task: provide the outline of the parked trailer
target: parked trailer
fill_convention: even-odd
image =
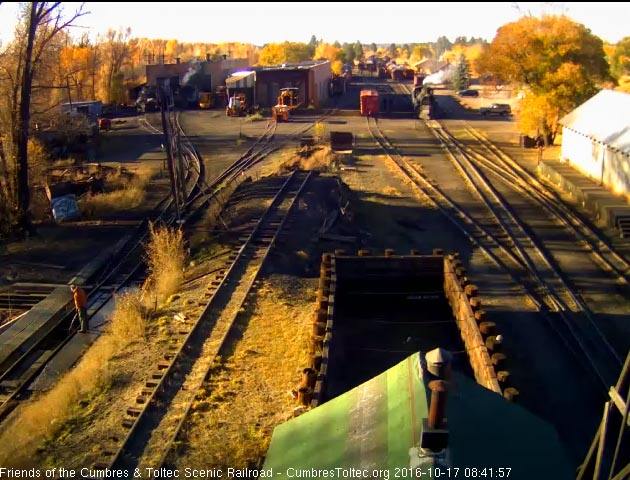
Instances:
[[[360,112],[362,116],[374,116],[378,114],[379,98],[378,92],[374,90],[362,90],[360,93]]]

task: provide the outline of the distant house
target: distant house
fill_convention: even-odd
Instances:
[[[436,60],[429,59],[425,59],[413,65],[417,73],[426,75],[430,75],[444,70],[449,66],[448,62]]]
[[[630,95],[622,92],[607,90],[603,90],[564,117],[559,122],[562,127],[562,137],[561,158],[586,175],[618,194],[630,195]]]

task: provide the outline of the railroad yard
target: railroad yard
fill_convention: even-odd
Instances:
[[[458,99],[451,90],[435,88],[442,115],[429,121],[415,117],[411,100],[412,82],[356,76],[331,109],[301,110],[284,123],[227,116],[220,110],[184,110],[176,113],[189,171],[187,209],[180,220],[188,249],[182,289],[168,299],[148,324],[143,339],[122,347],[105,336],[110,293],[138,286],[139,245],[146,240],[145,219],[167,221],[168,180],[163,163],[163,134],[159,112],[129,117],[106,133],[101,163],[137,165],[144,162],[157,172],[147,205],[118,219],[53,228],[54,243],[33,239],[30,250],[5,252],[2,276],[25,284],[48,283],[48,291],[26,293],[39,299],[55,294],[61,303],[70,301],[69,289],[60,286],[82,276],[88,261],[118,245],[86,283],[91,289],[92,333],[85,337],[32,346],[3,355],[0,460],[2,466],[135,469],[261,467],[275,427],[310,408],[298,392],[305,370],[322,361],[315,343],[331,333],[318,316],[328,305],[322,292],[323,256],[454,256],[464,277],[479,290],[475,295],[485,327],[502,336],[500,356],[492,356],[502,395],[554,426],[575,468],[581,463],[599,423],[609,387],[616,383],[630,344],[628,285],[630,278],[630,241],[589,215],[575,199],[537,174],[537,151],[522,148],[513,118],[481,117],[472,101]],[[329,395],[336,396],[394,365],[408,354],[437,347],[459,352],[457,363],[466,364],[466,352],[447,301],[391,306],[380,301],[377,283],[335,305],[336,315],[348,322],[340,331],[331,331],[350,346],[331,355]],[[78,405],[57,407],[65,393],[55,393],[63,364],[78,378],[65,381],[68,389],[88,388],[91,369],[106,356],[110,359],[106,383],[85,391]],[[389,98],[388,109],[375,117],[359,115],[359,90],[370,88]],[[328,148],[330,132],[351,132],[354,138],[352,153],[333,153]],[[448,322],[444,336],[431,333],[431,323]],[[21,379],[35,363],[39,371],[26,384]],[[63,409],[63,425],[55,425],[57,409]],[[476,375],[467,364],[461,369],[469,378]],[[409,326],[418,316],[427,324]],[[31,358],[31,364],[8,368]],[[558,155],[552,146],[543,155]]]

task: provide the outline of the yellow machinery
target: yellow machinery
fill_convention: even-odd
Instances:
[[[200,109],[209,109],[213,107],[214,105],[214,97],[212,93],[213,92],[200,92],[199,94],[198,105]]]
[[[281,89],[277,100],[277,104],[272,109],[272,117],[274,121],[287,121],[289,118],[289,113],[300,106],[299,95],[298,97],[299,88],[285,88]]]
[[[277,105],[273,107],[272,108],[272,119],[277,122],[282,121],[288,121],[289,115],[289,109],[287,106],[283,105]]]
[[[229,98],[228,105],[226,109],[226,116],[241,116],[246,115],[247,111],[247,99],[245,94],[237,94]]]

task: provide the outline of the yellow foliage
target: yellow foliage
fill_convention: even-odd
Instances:
[[[518,124],[520,131],[534,137],[540,134],[555,131],[560,114],[558,107],[554,105],[553,100],[549,95],[537,94],[530,92],[521,100],[517,116]]]
[[[165,47],[165,54],[166,56],[171,58],[175,58],[179,57],[179,54],[181,49],[179,44],[177,40],[175,39],[169,39],[171,40],[167,40]]]
[[[315,143],[319,144],[323,142],[326,132],[326,127],[324,123],[319,121],[315,123],[314,128],[314,137]]]
[[[332,62],[331,66],[331,70],[333,74],[337,75],[341,75],[343,67],[343,63],[340,60],[336,60]]]
[[[272,43],[265,45],[259,54],[258,64],[262,66],[277,65],[287,62],[294,63],[305,61],[310,59],[309,51],[309,47],[307,44],[298,42],[289,42],[287,41],[283,43]]]
[[[476,76],[477,74],[475,67],[476,62],[482,53],[484,48],[482,44],[465,45],[461,44],[455,44],[452,49],[444,53],[442,57],[444,61],[446,61],[452,64],[456,64],[463,53],[470,67],[470,74]]]
[[[316,60],[324,59],[332,62],[335,60],[339,60],[343,54],[343,50],[330,44],[323,42],[318,44],[313,57]]]

